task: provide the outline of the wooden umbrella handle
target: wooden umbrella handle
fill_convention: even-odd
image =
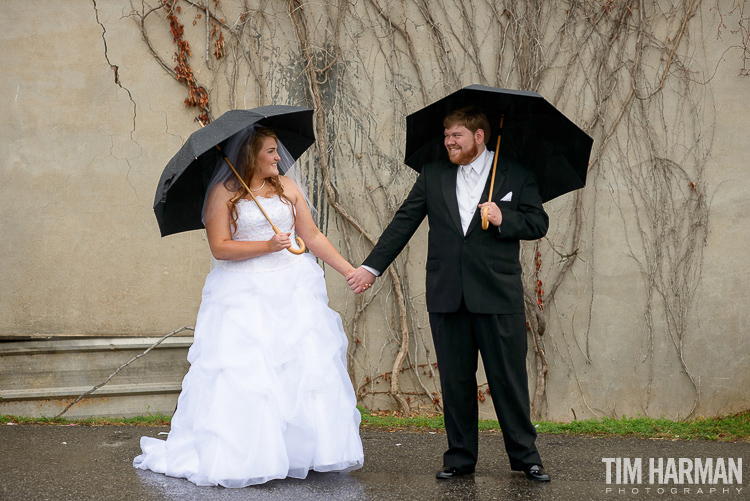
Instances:
[[[306,249],[305,243],[303,241],[299,236],[295,240],[300,248],[299,249],[295,249],[291,247],[287,248],[288,251],[294,254],[298,255],[304,253]],[[276,234],[280,234],[280,230],[272,222],[271,224],[273,229]]]
[[[304,241],[300,237],[296,237],[295,239],[300,249],[295,249],[291,247],[287,248],[288,251],[296,255],[301,254],[305,252],[306,248]],[[272,227],[275,233],[279,235],[280,231],[276,226],[272,224]]]
[[[499,155],[499,147],[501,139],[501,135],[499,132],[498,135],[493,163],[493,166],[491,176],[491,181],[488,199],[488,203],[492,200],[492,196],[494,189],[494,185],[496,169],[498,159]],[[481,212],[482,224],[482,229],[486,231],[489,227],[489,222],[488,217],[489,207],[484,207]],[[501,130],[503,126],[504,115],[501,115],[500,125],[499,129]]]
[[[304,241],[300,238],[302,237],[296,237],[295,240],[300,248],[298,249],[288,248],[287,250],[292,253],[298,255],[303,253],[306,251],[306,247]]]

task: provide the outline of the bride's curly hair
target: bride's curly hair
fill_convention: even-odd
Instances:
[[[277,135],[270,129],[265,127],[261,127],[256,129],[253,135],[244,147],[244,151],[240,158],[238,168],[244,167],[244,178],[245,184],[249,187],[253,178],[257,173],[259,169],[257,163],[257,159],[266,138],[273,138],[278,145],[279,141]],[[247,190],[235,177],[230,177],[225,183],[226,190],[235,192],[229,202],[231,206],[231,224],[232,232],[236,231],[237,219],[238,217],[237,206],[238,201],[249,194]],[[296,219],[292,201],[284,194],[284,190],[278,176],[266,178],[266,182],[273,188],[274,193],[278,195],[283,202],[289,205],[294,223]]]

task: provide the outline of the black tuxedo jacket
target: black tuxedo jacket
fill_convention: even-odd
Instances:
[[[429,227],[426,272],[426,303],[428,311],[434,313],[448,313],[458,311],[462,296],[468,309],[471,313],[508,314],[524,312],[523,288],[519,258],[520,240],[534,240],[545,236],[550,221],[543,207],[534,176],[519,164],[501,156],[498,160],[494,191],[492,199],[501,210],[503,217],[500,230],[491,224],[487,231],[481,229],[481,210],[476,210],[466,235],[462,231],[456,194],[457,166],[445,160],[425,165],[411,191],[363,264],[383,272],[402,250],[427,215]],[[490,173],[480,202],[487,201],[491,175]],[[500,200],[512,191],[510,202]]]

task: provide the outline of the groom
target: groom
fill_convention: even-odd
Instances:
[[[514,162],[499,156],[491,202],[479,203],[488,199],[494,153],[485,148],[491,131],[485,114],[475,108],[463,108],[449,113],[444,120],[444,142],[450,162],[442,160],[424,165],[410,193],[361,267],[347,277],[348,284],[356,294],[365,291],[400,253],[426,216],[429,226],[426,268],[426,301],[440,375],[448,446],[443,458],[444,468],[435,475],[439,479],[454,479],[474,472],[478,456],[478,411],[476,371],[480,353],[512,470],[523,471],[530,480],[549,481],[535,445],[536,431],[531,421],[526,368],[527,339],[521,267],[519,260],[520,240],[536,240],[547,234],[548,222],[533,174]],[[482,231],[480,208],[489,207],[489,229]]]

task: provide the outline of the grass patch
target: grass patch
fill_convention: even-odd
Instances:
[[[675,421],[662,418],[657,419],[641,417],[616,419],[610,418],[596,418],[565,423],[543,421],[536,423],[538,433],[555,434],[621,436],[656,439],[735,441],[750,441],[750,410],[732,416],[717,418],[704,418],[688,421]],[[400,417],[393,412],[379,412],[369,411],[360,407],[363,427],[393,429],[408,429],[418,431],[435,431],[444,429],[443,416],[406,418]],[[497,420],[479,420],[479,431],[500,431],[500,426]]]
[[[50,417],[34,418],[20,416],[0,415],[0,424],[54,425],[63,426],[77,425],[84,426],[128,426],[132,425],[143,426],[169,426],[172,417],[158,414],[154,415],[149,414],[145,416],[137,416],[126,418],[118,418],[96,417],[81,419],[51,418]]]
[[[621,436],[654,439],[685,440],[750,441],[750,410],[732,416],[717,418],[704,418],[688,421],[674,421],[662,418],[624,417],[620,419],[606,418],[596,418],[565,423],[543,421],[536,423],[538,433],[604,436]],[[98,418],[76,419],[54,418],[34,418],[5,415],[0,415],[0,424],[107,426],[169,426],[172,417],[156,414],[150,415],[128,418]],[[361,414],[363,428],[376,429],[422,431],[444,431],[443,415],[419,416],[404,418],[391,411],[371,411],[358,406]],[[499,423],[495,420],[479,420],[479,431],[500,431]]]
[[[443,415],[425,416],[417,416],[408,418],[402,417],[391,411],[371,411],[359,406],[357,406],[362,416],[362,427],[393,429],[412,429],[428,431],[443,429],[445,428]]]
[[[599,435],[614,435],[656,439],[705,440],[730,441],[748,441],[750,437],[750,410],[730,416],[718,418],[703,418],[687,421],[674,421],[662,418],[650,418],[642,417],[614,419],[610,418],[591,419],[564,423],[540,422],[537,428],[540,433],[562,434],[560,433]]]

